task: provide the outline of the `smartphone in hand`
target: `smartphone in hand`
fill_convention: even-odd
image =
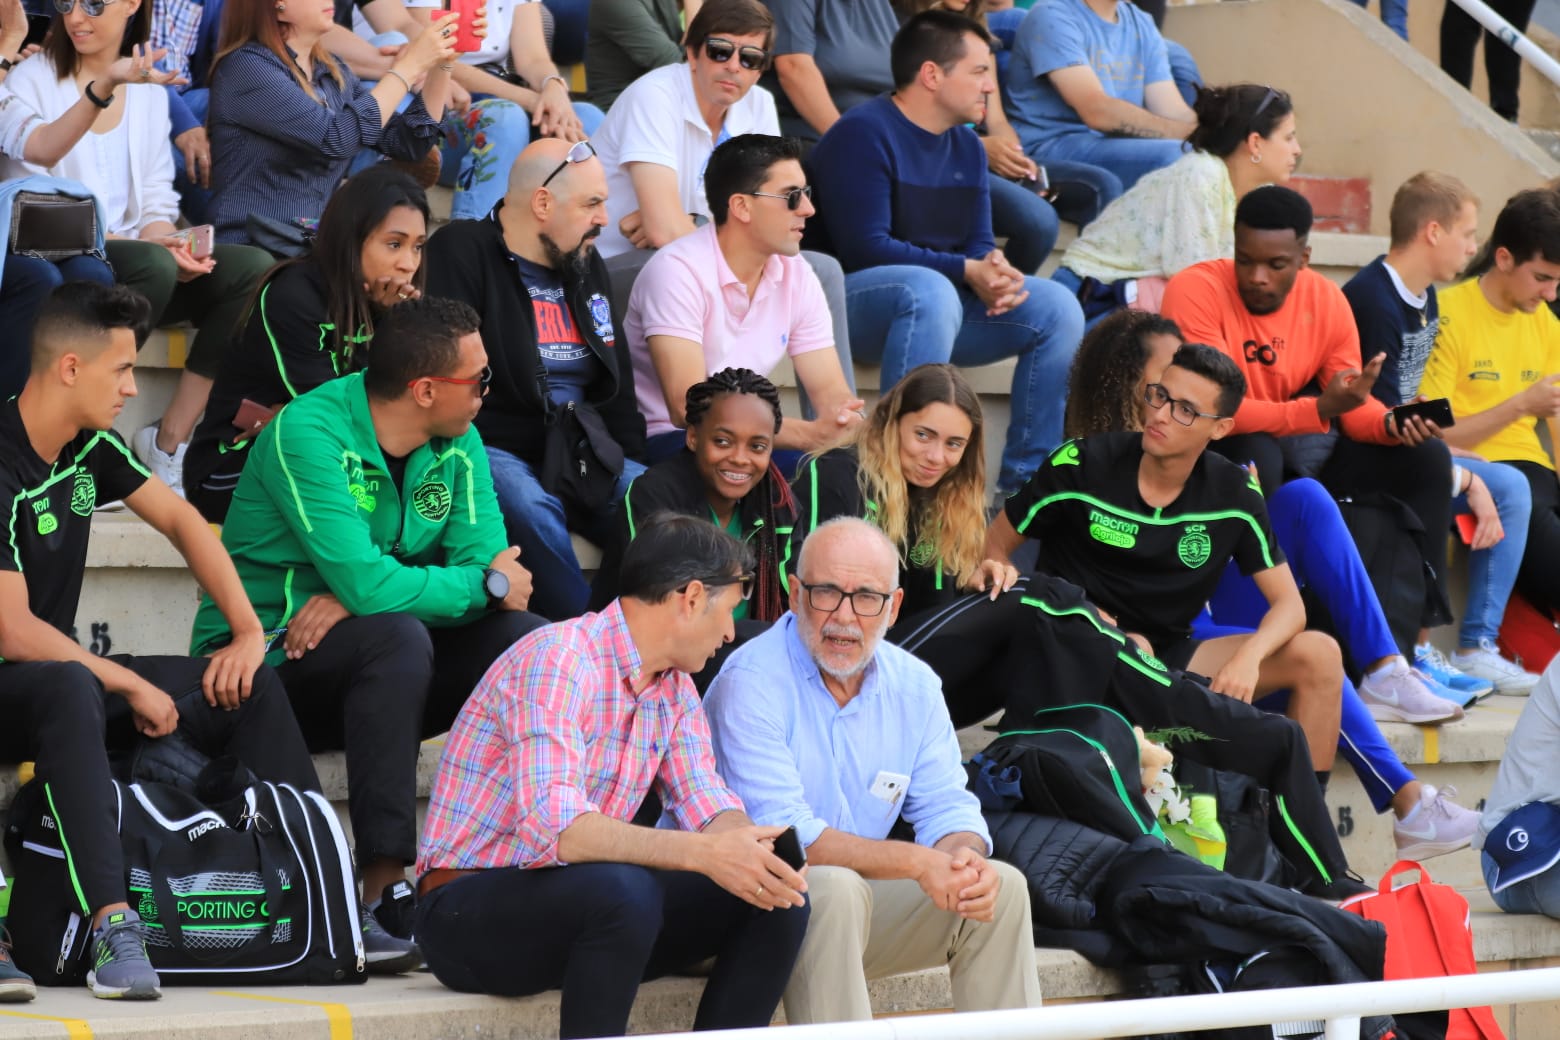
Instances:
[[[806,852],[799,839],[796,828],[792,825],[774,839],[774,854],[794,870],[801,870],[807,863]]]
[[[456,28],[454,50],[459,53],[471,53],[479,50],[483,42],[482,38],[475,34],[472,27],[477,11],[486,0],[447,0],[446,5],[447,10],[457,13],[459,17]]]
[[[188,244],[193,258],[199,260],[211,256],[214,248],[214,226],[210,224],[205,224],[177,231],[167,237],[171,240],[182,240]]]
[[[1455,421],[1448,399],[1444,398],[1415,402],[1397,406],[1392,409],[1395,428],[1401,429],[1406,421],[1415,416],[1423,418],[1443,429],[1453,426]]]

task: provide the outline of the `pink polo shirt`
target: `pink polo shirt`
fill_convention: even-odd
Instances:
[[[782,358],[833,347],[832,320],[820,285],[808,262],[801,257],[770,256],[752,299],[729,267],[719,247],[714,224],[708,224],[660,249],[635,279],[624,325],[633,362],[638,406],[646,421],[649,436],[673,431],[662,389],[650,355],[647,338],[664,334],[702,344],[707,375],[729,367],[744,367],[767,376]]]

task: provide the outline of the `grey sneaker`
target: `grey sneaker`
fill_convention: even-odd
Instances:
[[[370,974],[383,975],[399,974],[413,971],[421,967],[424,962],[420,949],[414,941],[397,937],[386,931],[373,912],[360,901],[359,910],[367,969]]]
[[[12,946],[8,932],[0,928],[0,1002],[25,1002],[33,1000],[36,995],[36,987],[31,977],[17,968],[12,957]]]
[[[140,918],[134,910],[125,909],[111,912],[105,917],[102,927],[93,933],[90,951],[92,967],[87,976],[87,982],[94,995],[101,998],[136,1000],[155,1000],[161,997],[160,980],[147,957]]]
[[[1453,664],[1461,672],[1489,682],[1493,685],[1495,694],[1518,696],[1528,695],[1539,680],[1539,676],[1502,657],[1492,642],[1486,639],[1481,641],[1477,647],[1457,651],[1453,658]]]
[[[1431,693],[1417,675],[1404,662],[1400,662],[1389,671],[1363,678],[1357,688],[1360,697],[1375,720],[1425,724],[1452,721],[1464,717],[1461,707]]]
[[[1468,846],[1479,822],[1480,814],[1455,803],[1456,789],[1452,787],[1439,789],[1429,784],[1423,784],[1421,793],[1419,810],[1410,821],[1399,820],[1394,823],[1394,838],[1400,858],[1421,861],[1449,853]]]

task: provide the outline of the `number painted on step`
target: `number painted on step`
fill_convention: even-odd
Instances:
[[[111,652],[112,640],[109,631],[109,622],[90,622],[91,641],[88,648],[93,654],[100,656],[106,656]],[[72,641],[81,642],[78,628],[74,626],[69,629],[68,633]]]
[[[1340,837],[1348,837],[1353,831],[1355,826],[1352,814],[1352,806],[1339,806],[1338,813],[1337,831]]]

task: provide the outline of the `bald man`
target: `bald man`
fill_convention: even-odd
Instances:
[[[975,1011],[1040,1005],[1027,884],[1017,869],[990,859],[991,839],[976,798],[969,791],[953,726],[935,673],[911,654],[882,640],[902,604],[897,551],[877,526],[857,518],[837,518],[819,526],[805,539],[790,587],[790,613],[730,655],[705,698],[719,773],[760,825],[793,828],[806,851],[812,918],[783,1000],[788,1023],[796,1024],[869,1019],[868,978],[948,965],[956,1011]],[[891,840],[888,833],[901,815],[914,829],[914,841]]]
[[[614,322],[607,271],[593,244],[607,223],[607,177],[590,144],[547,138],[529,144],[512,167],[505,196],[486,219],[453,221],[433,236],[427,244],[428,293],[466,302],[478,312],[492,373],[490,393],[475,422],[485,446],[510,542],[521,548],[521,561],[534,576],[530,611],[557,621],[584,613],[589,591],[569,539],[573,530],[600,544],[610,532],[616,507],[631,480],[641,472],[646,426],[638,411],[627,341]],[[545,487],[542,469],[550,418],[571,407],[590,430],[595,457],[583,460],[589,472],[606,474],[593,489]]]

